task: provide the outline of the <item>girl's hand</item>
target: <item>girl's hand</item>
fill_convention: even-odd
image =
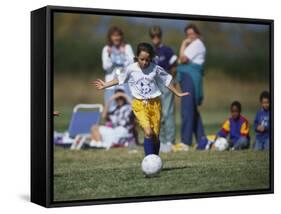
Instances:
[[[191,94],[187,92],[183,92],[181,93],[177,93],[178,98],[179,97],[182,97],[190,95]]]
[[[173,83],[170,83],[167,87],[177,96],[180,97],[187,96],[190,94],[187,92],[180,92],[175,88]]]
[[[97,80],[93,82],[95,86],[98,90],[104,89],[106,85],[105,86],[105,82],[100,79],[97,79]]]

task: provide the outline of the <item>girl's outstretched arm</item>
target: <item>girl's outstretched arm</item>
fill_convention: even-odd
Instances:
[[[171,82],[168,86],[168,87],[176,96],[181,97],[189,95],[189,93],[187,92],[180,92],[175,88],[173,83]]]
[[[96,79],[98,80],[93,81],[93,83],[97,89],[101,90],[115,85],[118,85],[119,83],[118,79],[113,79],[112,81],[106,82],[105,82],[100,79]]]

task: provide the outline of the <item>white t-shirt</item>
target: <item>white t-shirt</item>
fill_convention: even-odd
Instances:
[[[131,92],[134,98],[145,100],[148,99],[152,99],[157,97],[161,95],[161,92],[158,86],[160,84],[162,84],[168,87],[172,80],[172,76],[168,73],[161,67],[151,62],[149,66],[147,68],[143,69],[140,68],[137,62],[136,62],[132,64],[130,64],[127,68],[126,66],[125,72],[118,75],[119,86],[120,85],[124,83],[128,83]]]
[[[202,41],[199,38],[195,40],[185,48],[184,53],[187,58],[193,63],[201,65],[204,64],[205,60],[206,49],[205,46]]]
[[[123,53],[119,50],[114,47],[110,47],[112,48],[112,53],[113,54],[109,55],[108,50],[109,46],[107,45],[103,48],[102,53],[102,66],[106,73],[105,76],[105,80],[106,82],[110,81],[114,79],[116,74],[115,75],[114,69],[117,67],[125,67],[134,62],[134,54],[131,45],[127,44],[124,47],[124,51]],[[118,58],[120,65],[116,65],[118,64],[115,62],[114,52],[116,52],[116,55],[119,56]],[[107,89],[113,89],[116,87],[111,87]]]

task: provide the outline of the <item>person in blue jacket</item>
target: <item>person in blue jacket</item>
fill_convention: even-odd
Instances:
[[[254,146],[255,151],[256,150],[268,150],[270,145],[270,138],[269,140],[270,134],[270,95],[268,91],[263,91],[260,96],[261,109],[257,112],[254,122],[254,126],[256,134],[256,138]]]

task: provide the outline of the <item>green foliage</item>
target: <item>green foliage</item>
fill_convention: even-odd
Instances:
[[[136,19],[122,17],[102,16],[65,13],[64,15],[59,13],[55,15],[54,30],[54,52],[55,72],[67,74],[80,72],[87,74],[87,73],[96,72],[103,76],[101,61],[101,52],[103,47],[106,43],[107,30],[110,26],[115,25],[123,29],[126,41],[131,44],[134,50],[139,42],[144,41],[150,41],[148,34],[148,27],[157,23],[157,19],[147,19],[145,23],[140,17],[141,22]],[[206,72],[214,70],[222,70],[225,74],[242,79],[251,79],[268,80],[269,72],[269,30],[268,26],[244,24],[226,23],[195,21],[201,32],[207,48]],[[164,32],[163,41],[168,45],[177,53],[181,42],[184,37],[183,31],[184,25],[190,22],[181,20],[177,21],[178,25],[159,20],[159,24],[162,28]]]

